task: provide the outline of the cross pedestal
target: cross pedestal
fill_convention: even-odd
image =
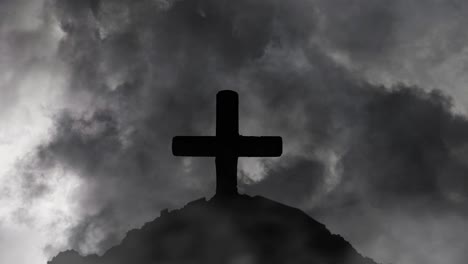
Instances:
[[[177,136],[173,138],[172,147],[172,151],[175,156],[215,157],[216,169],[216,196],[232,196],[237,194],[237,165],[238,157],[276,157],[281,155],[282,151],[282,141],[281,137],[261,137],[241,136],[238,132],[239,127],[238,106],[238,94],[230,90],[224,90],[217,93],[216,114],[216,136]]]

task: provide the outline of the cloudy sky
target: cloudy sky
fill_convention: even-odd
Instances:
[[[61,250],[73,248],[83,254],[100,253],[119,242],[127,231],[157,217],[161,209],[179,207],[196,198],[213,195],[215,183],[213,158],[173,158],[170,149],[171,138],[176,135],[209,135],[214,133],[215,95],[218,90],[231,89],[240,93],[240,128],[243,135],[278,135],[283,137],[285,154],[279,159],[240,159],[238,176],[242,192],[262,195],[302,209],[353,244],[358,251],[382,263],[434,264],[445,263],[462,264],[468,257],[468,88],[468,32],[468,2],[461,0],[176,0],[0,0],[0,263],[42,264]]]

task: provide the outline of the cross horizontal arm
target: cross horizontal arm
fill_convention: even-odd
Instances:
[[[228,153],[231,155],[239,157],[279,157],[282,153],[282,141],[281,137],[260,137],[244,136],[224,137],[202,136],[177,136],[173,138],[172,151],[175,156],[211,157],[221,155]]]
[[[172,149],[173,155],[178,156],[183,156],[206,157],[211,157],[216,156],[216,138],[212,136],[177,136],[173,138]]]
[[[251,136],[239,136],[237,146],[237,153],[239,157],[276,157],[281,156],[282,152],[282,137],[270,136],[257,137]]]

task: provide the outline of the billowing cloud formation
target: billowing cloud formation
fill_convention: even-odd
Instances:
[[[455,48],[446,49],[438,35],[420,33],[421,37],[409,38],[427,19],[413,14],[403,1],[311,1],[307,0],[175,1],[66,1],[51,2],[47,9],[58,22],[64,34],[57,51],[57,57],[68,74],[60,103],[65,107],[55,115],[55,127],[51,139],[37,148],[37,152],[23,162],[22,166],[31,161],[43,174],[42,181],[25,186],[26,192],[41,195],[47,192],[47,172],[62,168],[80,178],[81,185],[74,195],[76,221],[70,229],[69,246],[86,253],[103,250],[118,242],[126,230],[157,216],[160,208],[180,206],[195,197],[212,195],[214,187],[213,159],[173,158],[170,151],[171,138],[176,135],[208,135],[214,133],[215,91],[231,88],[240,92],[241,133],[248,135],[281,135],[285,143],[285,153],[281,159],[241,159],[239,176],[244,192],[264,195],[304,209],[347,238],[363,253],[381,262],[424,263],[460,263],[467,257],[459,245],[468,243],[461,230],[466,229],[467,157],[468,123],[464,117],[453,113],[457,110],[448,96],[423,86],[431,82],[422,72],[441,68],[443,58],[463,52],[466,42],[460,39]],[[438,13],[439,1],[433,1],[423,6],[441,21],[455,10],[448,5]],[[459,32],[458,20],[448,18],[440,34],[445,37]],[[453,2],[462,11],[465,4]],[[456,106],[465,102],[461,95]],[[428,55],[419,50],[426,47]]]

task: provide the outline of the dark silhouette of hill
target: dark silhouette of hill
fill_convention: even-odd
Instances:
[[[83,257],[74,251],[63,252],[51,260],[48,264],[143,264],[194,263],[239,264],[276,263],[359,264],[376,264],[371,259],[363,257],[346,241],[341,236],[331,234],[324,225],[316,221],[298,209],[275,202],[259,196],[236,195],[228,198],[199,199],[188,204],[182,209],[170,211],[163,211],[160,217],[151,222],[147,223],[140,229],[130,231],[120,244],[110,249],[102,256],[93,255]]]

